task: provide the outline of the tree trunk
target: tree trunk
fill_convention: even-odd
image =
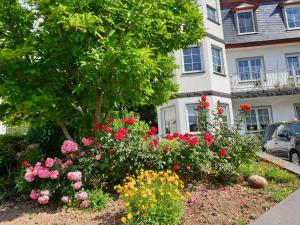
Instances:
[[[59,119],[55,119],[55,121],[60,127],[66,139],[74,141],[73,140],[73,139],[70,134],[68,130],[64,125]]]
[[[96,108],[95,112],[96,122],[100,122],[101,114],[101,108],[102,104],[103,92],[101,92],[101,88],[96,87],[95,93],[96,95]]]

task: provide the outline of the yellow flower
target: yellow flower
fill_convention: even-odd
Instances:
[[[130,212],[127,216],[128,220],[131,220],[133,216],[132,215]]]
[[[127,220],[126,217],[122,217],[121,220],[122,223],[126,223]]]
[[[190,196],[191,193],[190,192],[186,192],[186,195],[189,196]]]

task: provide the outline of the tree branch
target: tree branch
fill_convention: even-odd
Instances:
[[[56,118],[56,119],[53,120],[60,126],[60,127],[66,139],[74,141],[73,140],[73,139],[70,134],[68,130],[65,126],[60,120]]]

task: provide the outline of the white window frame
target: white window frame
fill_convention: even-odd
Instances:
[[[300,29],[300,25],[299,27],[291,28],[289,26],[287,14],[286,9],[289,8],[300,8],[300,6],[299,5],[295,6],[296,5],[291,5],[289,6],[285,6],[284,9],[284,17],[286,24],[286,26],[288,30],[295,30]]]
[[[164,135],[168,134],[166,132],[165,117],[165,111],[173,109],[171,110],[174,110],[175,114],[176,128],[175,130],[177,131],[178,127],[177,122],[177,115],[176,106],[174,105],[175,106],[171,106],[164,108],[161,109],[161,113],[162,127],[162,134]]]
[[[300,57],[300,53],[296,53],[292,54],[286,54],[286,61],[287,69],[289,70],[294,68],[290,68],[288,62],[288,58],[291,57],[298,57],[299,67],[299,68],[295,68],[296,70],[300,70]],[[296,77],[300,77],[300,73],[299,75],[295,74],[294,75],[294,70],[292,76],[289,77],[291,77],[295,76]]]
[[[229,127],[231,124],[231,118],[229,104],[225,103],[221,103],[218,105],[222,108],[224,108],[225,112],[226,112],[228,113],[224,116],[227,116],[227,122],[224,122],[222,119],[223,124],[227,124]]]
[[[237,71],[238,77],[240,83],[247,82],[254,82],[260,80],[261,80],[262,76],[263,76],[263,72],[265,69],[264,60],[263,56],[253,56],[255,57],[238,58],[236,60]],[[247,80],[242,80],[240,74],[239,61],[246,61],[246,60],[248,61],[248,65],[250,65],[249,70],[250,76],[251,74],[251,79]],[[260,59],[261,63],[262,66],[260,67],[262,68],[261,73],[261,77],[257,79],[253,79],[252,69],[251,64],[251,60],[253,60],[254,59]]]
[[[199,103],[189,103],[185,105],[186,114],[187,128],[189,129],[187,129],[189,133],[197,133],[199,132],[198,128],[197,131],[191,131],[190,128],[189,116],[188,111],[188,106],[196,106],[196,109],[198,104]],[[197,113],[197,129],[199,125],[198,116],[198,111]]]
[[[196,48],[198,47],[200,50],[200,58],[201,70],[195,70],[189,71],[185,71],[185,67],[184,63],[185,65],[184,58],[184,49],[181,49],[181,53],[182,69],[182,74],[200,73],[204,72],[204,64],[203,57],[203,53],[202,49],[203,51],[202,45],[198,45],[198,46],[189,46],[185,49],[190,48]]]
[[[251,10],[245,10],[237,11],[236,14],[235,13],[237,23],[238,35],[243,35],[257,33],[255,23],[254,16],[254,12],[251,8]],[[240,32],[239,19],[238,14],[242,13],[246,13],[244,12],[251,12],[252,21],[253,27],[253,32],[246,32],[242,33]]]
[[[260,124],[258,113],[258,109],[267,109],[268,111],[269,119],[270,119],[269,123],[270,125],[273,121],[272,112],[272,107],[270,106],[259,106],[255,107],[252,107],[251,110],[255,110],[256,120],[256,124],[258,129],[256,130],[248,130],[247,125],[247,121],[245,121],[245,128],[247,132],[252,132],[254,133],[262,131]]]
[[[294,104],[295,116],[299,121],[300,119],[300,103],[296,103],[298,104]],[[297,107],[299,107],[299,116],[298,118]]]
[[[212,60],[213,72],[219,74],[225,74],[224,62],[223,49],[220,47],[213,45],[211,45],[211,55],[212,59],[211,57]],[[212,55],[213,49],[213,48],[218,49],[220,54],[221,66],[221,72],[217,71],[214,70],[213,53]]]
[[[217,9],[209,5],[207,5],[207,19],[210,21],[217,23],[219,23],[219,18]],[[210,9],[214,11],[215,20],[212,19],[208,17],[209,13],[208,15],[208,9]]]

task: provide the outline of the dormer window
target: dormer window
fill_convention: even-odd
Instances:
[[[238,29],[238,33],[241,34],[251,33],[255,32],[254,21],[253,15],[253,11],[252,10],[250,11],[246,11],[238,12],[236,13]]]
[[[283,10],[285,10],[285,14],[287,23],[287,28],[290,29],[299,29],[300,27],[300,6],[288,6]]]

